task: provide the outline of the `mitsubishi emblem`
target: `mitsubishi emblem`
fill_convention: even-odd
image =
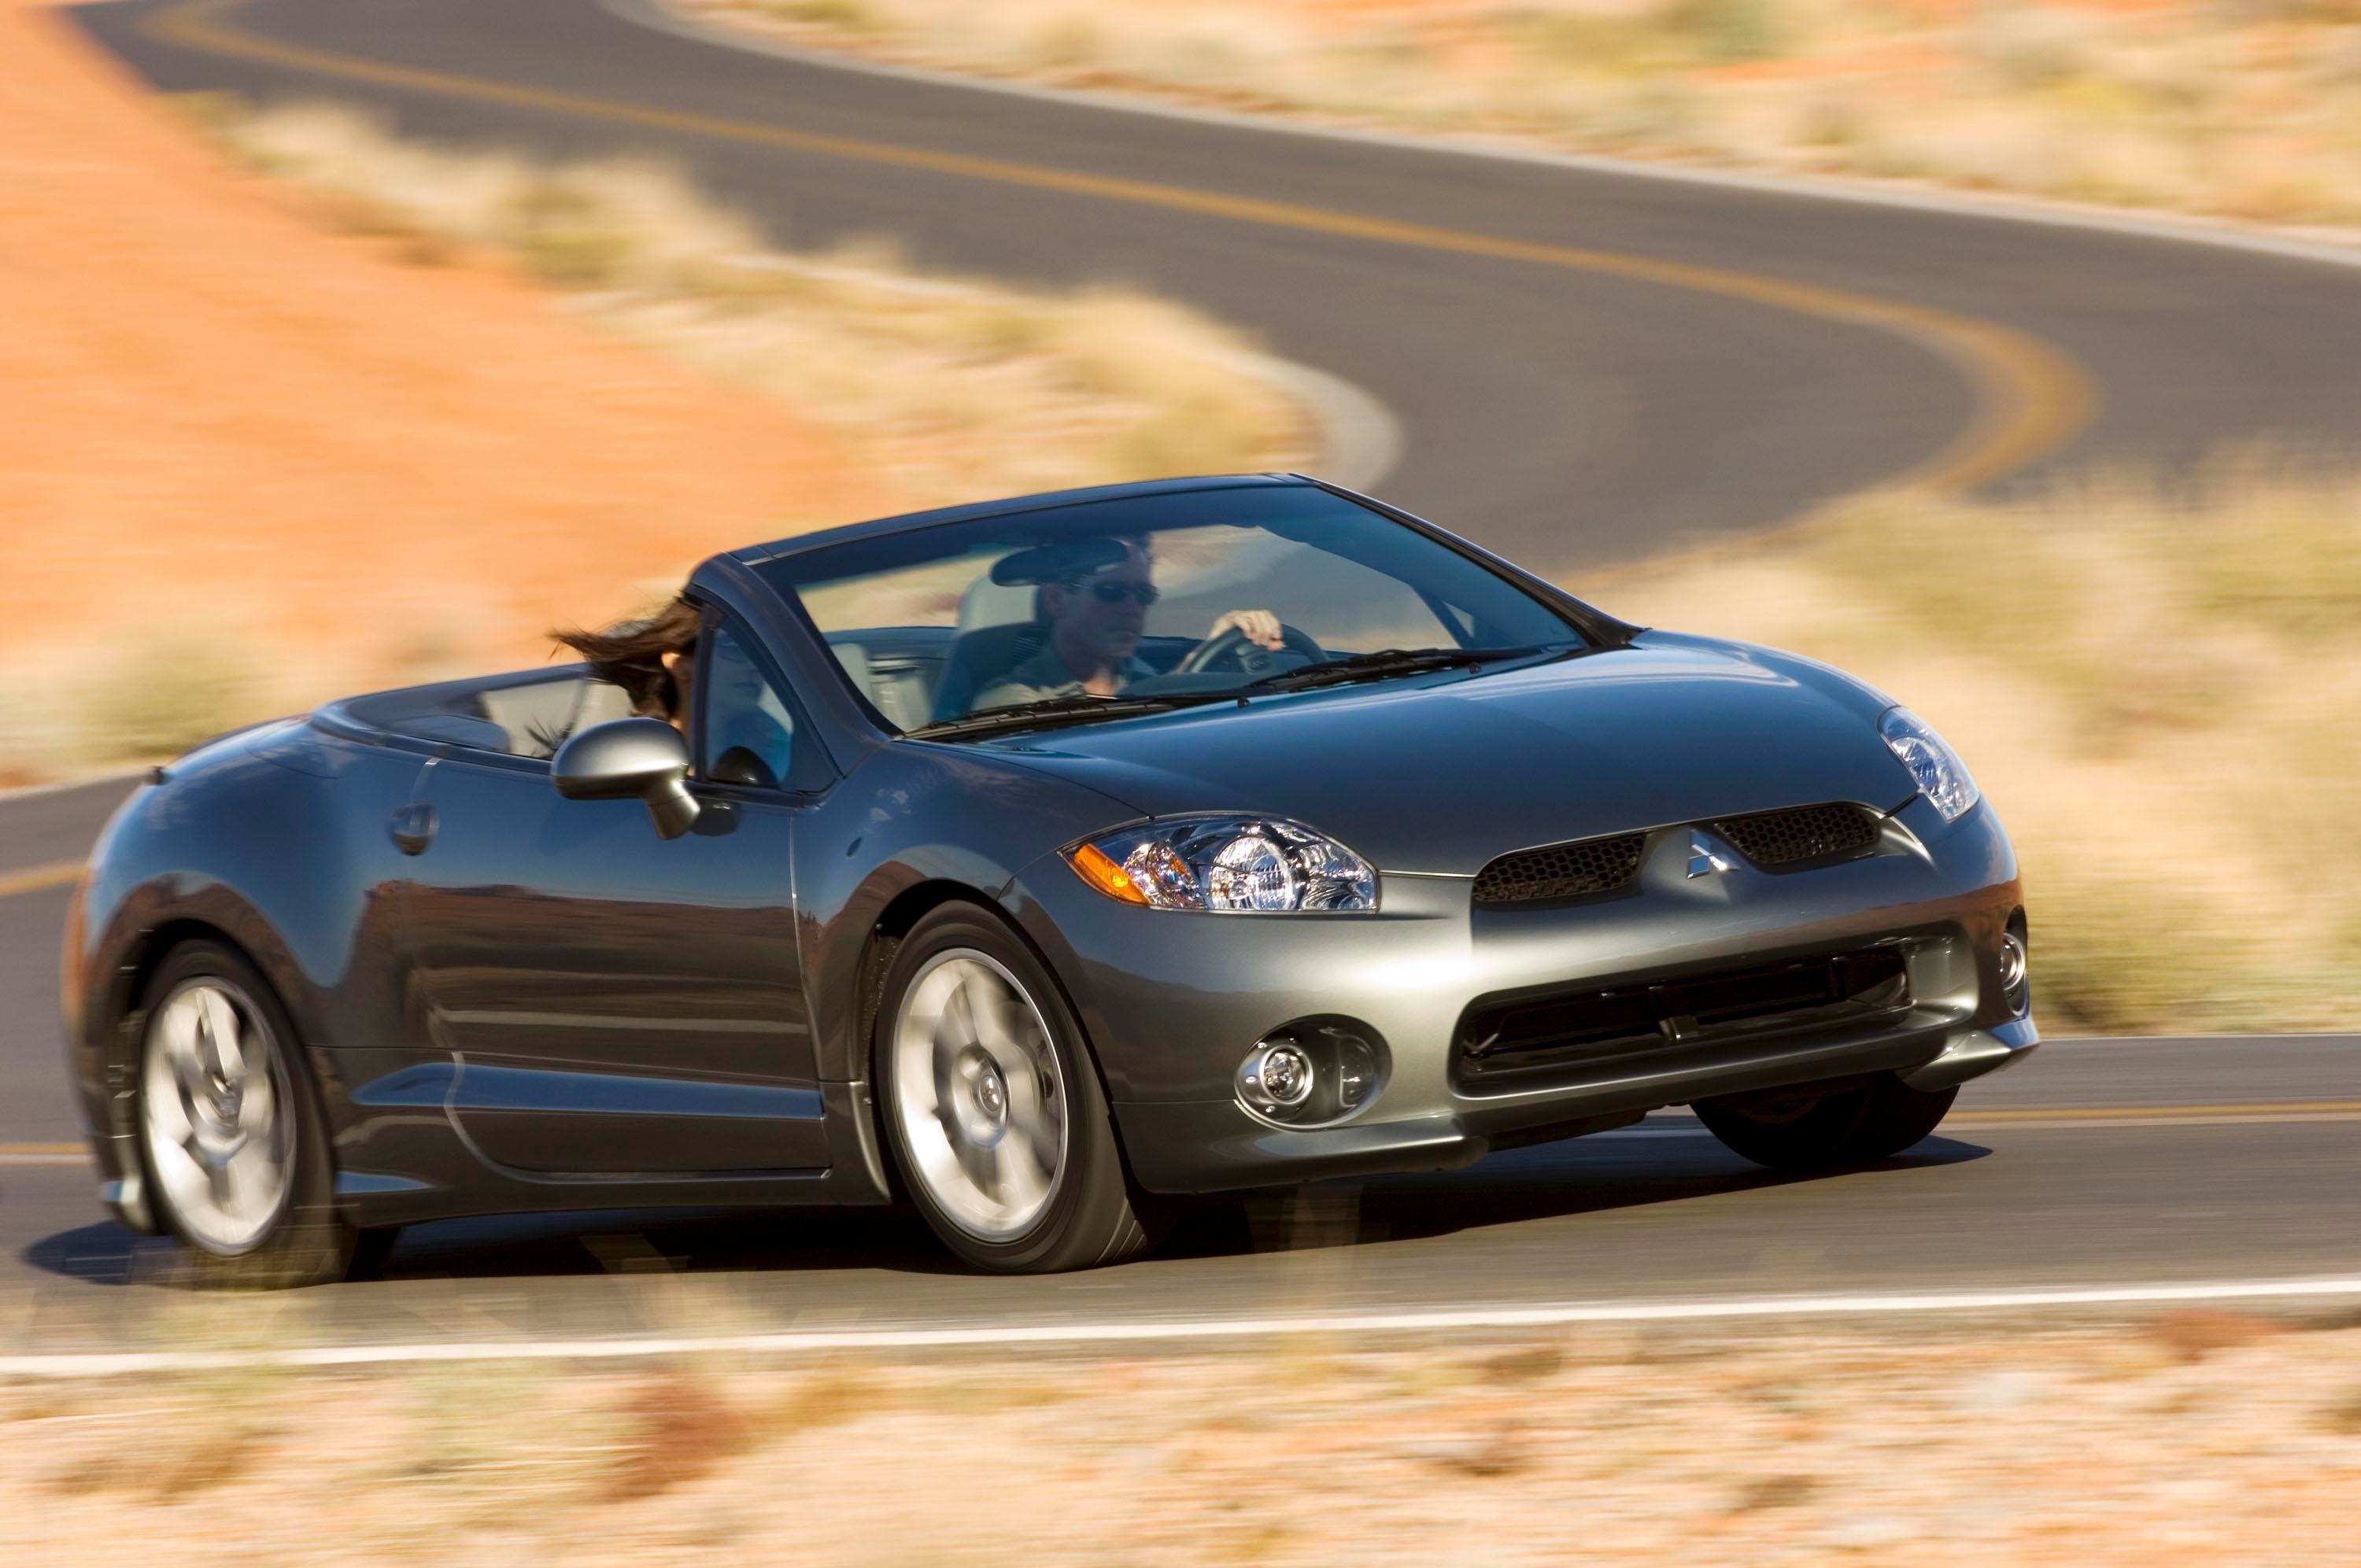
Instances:
[[[1686,877],[1693,879],[1717,872],[1726,872],[1732,869],[1731,864],[1717,851],[1704,835],[1693,829],[1690,836],[1689,857],[1686,868]]]

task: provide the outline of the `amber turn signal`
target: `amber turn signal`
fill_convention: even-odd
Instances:
[[[1150,899],[1117,861],[1093,845],[1085,843],[1071,852],[1067,858],[1078,875],[1098,892],[1122,902],[1142,905],[1149,905]]]

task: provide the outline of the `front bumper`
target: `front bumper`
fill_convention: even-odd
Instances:
[[[1505,910],[1473,906],[1470,878],[1386,875],[1376,915],[1259,917],[1189,915],[1128,908],[1101,898],[1054,860],[1034,867],[1012,892],[1011,905],[1064,979],[1098,1055],[1133,1175],[1150,1191],[1207,1191],[1312,1179],[1465,1167],[1497,1147],[1623,1125],[1647,1111],[1718,1096],[1894,1071],[1919,1089],[1947,1088],[2014,1061],[2037,1044],[2037,1031],[2001,994],[2000,938],[2022,905],[2014,853],[1988,806],[1947,827],[1924,801],[1912,802],[1877,854],[1809,871],[1768,873],[1741,862],[1708,878],[1689,876],[1687,828],[1664,829],[1649,845],[1633,893],[1603,902]],[[1670,1033],[1662,1044],[1573,1063],[1510,1088],[1471,1088],[1459,1073],[1462,1020],[1477,1000],[1552,988],[1644,984],[1874,943],[1908,952],[1907,1004],[1778,1026]],[[1316,1129],[1282,1126],[1246,1109],[1234,1085],[1238,1064],[1258,1041],[1293,1021],[1345,1018],[1383,1045],[1389,1062],[1381,1091],[1351,1118]]]

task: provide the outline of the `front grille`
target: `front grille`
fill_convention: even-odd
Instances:
[[[1861,806],[1846,804],[1826,804],[1716,820],[1708,826],[1759,867],[1788,867],[1864,853],[1877,843],[1881,831],[1879,818]]]
[[[1473,901],[1477,905],[1521,903],[1569,898],[1613,891],[1630,881],[1639,869],[1646,835],[1632,834],[1518,851],[1497,859],[1482,868],[1474,883]]]
[[[1587,986],[1478,999],[1462,1016],[1453,1063],[1454,1081],[1464,1088],[1524,1088],[1559,1069],[1679,1044],[1701,1043],[1758,1031],[1853,1023],[1911,1004],[1905,953],[1895,946],[1881,946],[1684,976],[1678,979],[1598,987]]]

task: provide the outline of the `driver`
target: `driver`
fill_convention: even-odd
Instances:
[[[1123,558],[1097,571],[1072,575],[1042,584],[1039,603],[1046,635],[1043,648],[978,694],[971,711],[1075,695],[1115,696],[1133,682],[1159,673],[1136,655],[1148,611],[1160,595],[1152,579],[1153,558],[1147,539],[1135,537],[1114,542],[1122,547]],[[1267,609],[1226,611],[1213,623],[1205,642],[1231,630],[1254,644],[1274,651],[1283,646],[1279,619]]]

